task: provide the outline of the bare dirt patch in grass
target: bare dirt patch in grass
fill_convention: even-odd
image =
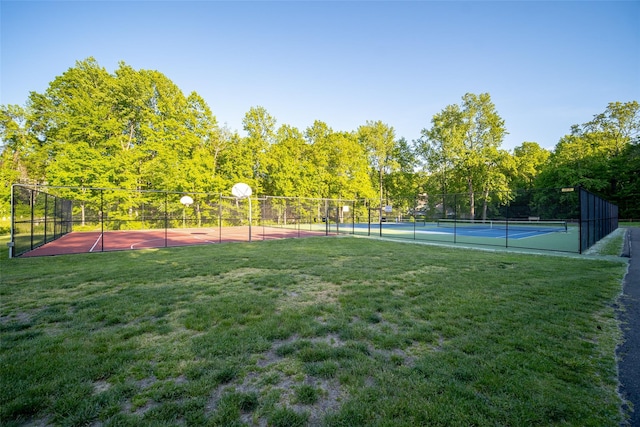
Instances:
[[[220,409],[220,404],[228,393],[257,394],[265,400],[270,401],[270,406],[275,407],[288,408],[300,414],[307,413],[309,425],[318,425],[327,414],[338,410],[348,394],[336,378],[323,378],[304,373],[304,363],[301,363],[295,353],[301,348],[307,348],[315,344],[326,345],[331,348],[339,348],[345,345],[336,333],[319,337],[305,338],[295,335],[287,339],[274,341],[271,348],[258,356],[255,369],[246,374],[243,378],[219,386],[211,395],[206,406],[207,413],[212,413]],[[256,411],[244,411],[241,415],[241,420],[251,424],[266,425],[270,408],[256,408]],[[303,392],[310,393],[314,398],[305,400],[300,396]]]
[[[293,308],[300,308],[305,306],[335,304],[340,293],[340,286],[330,282],[327,282],[316,276],[285,271],[283,273],[291,275],[294,279],[296,284],[285,291],[284,296],[278,302],[278,310]]]
[[[107,391],[111,388],[111,384],[106,381],[97,381],[93,383],[93,393],[94,395],[102,393]]]

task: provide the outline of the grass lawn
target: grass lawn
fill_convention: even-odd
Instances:
[[[399,426],[429,425],[492,426],[550,425],[619,426],[623,418],[617,390],[615,347],[620,336],[614,310],[626,264],[611,261],[466,250],[343,237],[315,238],[24,259],[0,259],[0,425],[50,425],[138,426],[142,425]]]

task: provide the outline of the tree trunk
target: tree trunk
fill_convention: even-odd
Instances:
[[[484,196],[483,207],[483,212],[482,217],[483,221],[486,221],[487,219],[488,201],[488,197],[489,191],[488,187],[486,188],[485,188],[483,196]]]
[[[469,202],[470,200],[470,218],[468,219],[475,219],[475,197],[473,189],[473,183],[471,178],[468,179],[468,180]]]

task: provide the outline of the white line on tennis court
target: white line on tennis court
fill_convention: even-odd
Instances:
[[[454,233],[450,232],[441,231],[421,230],[416,230],[415,233],[419,234],[423,234],[442,235],[450,235]]]
[[[101,232],[96,241],[91,248],[89,252],[93,252],[93,251],[96,247],[103,236],[103,232],[102,234]]]
[[[544,232],[525,232],[513,234],[510,231],[509,236],[509,238],[518,239],[518,240],[531,238],[539,236],[545,236],[549,234],[555,233],[558,231],[548,231]]]
[[[548,233],[543,232],[529,231],[527,232],[521,232],[517,233],[509,232],[508,234],[508,238],[511,239],[522,239],[546,234]],[[507,234],[506,234],[500,238],[504,238],[503,239],[507,237]]]

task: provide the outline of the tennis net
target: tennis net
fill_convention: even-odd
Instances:
[[[550,232],[567,232],[568,228],[567,221],[528,220],[475,220],[453,219],[440,219],[436,221],[438,227],[447,228],[469,228],[481,230],[502,230],[525,231],[545,233]]]

